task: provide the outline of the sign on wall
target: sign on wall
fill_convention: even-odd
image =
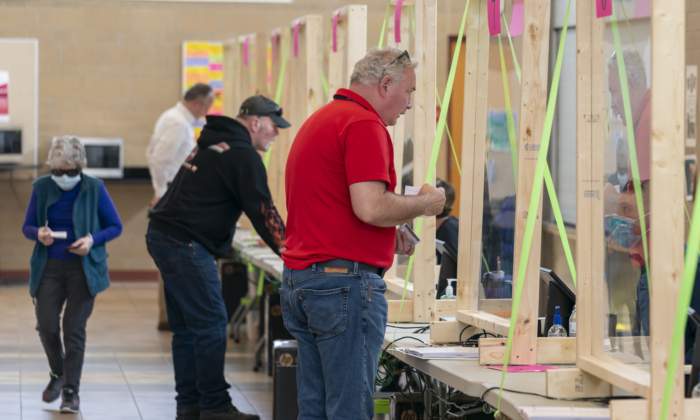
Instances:
[[[209,112],[209,115],[223,115],[223,44],[219,42],[183,42],[183,77],[182,90],[183,94],[192,86],[197,83],[204,83],[209,85],[214,91],[215,97],[215,101]],[[195,123],[194,128],[196,141],[204,125],[204,120],[202,119]]]
[[[0,123],[9,123],[9,97],[8,93],[9,85],[9,71],[0,71]]]

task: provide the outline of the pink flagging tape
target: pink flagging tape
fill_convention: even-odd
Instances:
[[[612,15],[612,6],[613,8],[612,0],[596,0],[597,18],[603,18]]]
[[[332,50],[334,53],[337,52],[337,31],[338,21],[340,13],[339,12],[334,15],[333,19],[332,32]]]
[[[489,0],[488,9],[488,20],[490,36],[497,35],[501,33],[500,15],[500,0]]]
[[[250,41],[249,37],[246,37],[243,44],[243,56],[244,66],[248,68],[249,62],[248,58],[249,48],[249,41]]]
[[[394,31],[395,41],[397,44],[401,42],[401,21],[402,5],[405,0],[398,0],[396,4],[394,20]]]
[[[294,57],[298,57],[298,52],[299,42],[298,38],[299,36],[299,32],[300,22],[296,21],[294,29],[293,39]]]
[[[278,34],[276,31],[273,35],[272,42],[272,62],[274,63],[276,60],[276,47]]]

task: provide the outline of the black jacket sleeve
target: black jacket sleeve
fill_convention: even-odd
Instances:
[[[243,211],[251,221],[256,231],[270,248],[279,255],[285,243],[285,226],[273,202],[267,181],[267,174],[261,157],[255,149],[242,151],[236,158],[235,167],[236,172],[235,180],[236,184],[234,187],[241,202]]]

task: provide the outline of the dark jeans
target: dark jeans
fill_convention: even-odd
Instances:
[[[177,396],[177,409],[184,409],[199,404],[201,412],[208,413],[221,411],[231,406],[231,399],[227,391],[230,386],[224,378],[224,368],[226,345],[226,333],[227,317],[215,260],[209,251],[197,242],[180,243],[175,241],[158,231],[149,227],[146,237],[148,251],[159,269],[164,282],[166,304],[170,329],[173,333],[172,346]]]
[[[280,292],[283,317],[286,328],[298,341],[298,355],[297,376],[299,420],[368,420],[374,417],[374,382],[387,322],[387,302],[384,296],[386,289],[385,283],[377,274],[352,269],[346,274],[326,273],[314,264],[306,270],[292,270],[285,266],[283,272],[283,280]]]
[[[58,376],[65,375],[65,386],[71,387],[78,393],[84,359],[86,336],[86,323],[92,312],[95,299],[90,293],[81,260],[62,260],[49,258],[45,267],[35,298],[35,309],[37,320],[37,330],[48,359],[52,373]],[[60,335],[60,317],[64,303],[66,304],[63,321],[63,344]]]

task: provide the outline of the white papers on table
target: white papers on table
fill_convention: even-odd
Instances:
[[[419,191],[420,191],[420,187],[418,187],[406,185],[405,188],[405,195],[407,196],[418,195]],[[426,218],[428,216],[422,215],[418,217]]]
[[[610,412],[609,408],[574,407],[531,406],[526,407],[520,406],[516,406],[516,410],[520,413],[525,420],[553,420],[557,419],[574,420],[593,420],[610,419]]]
[[[456,346],[452,347],[425,347],[403,348],[397,348],[394,350],[404,352],[405,354],[424,359],[478,359],[478,348],[474,347],[465,347]]]

